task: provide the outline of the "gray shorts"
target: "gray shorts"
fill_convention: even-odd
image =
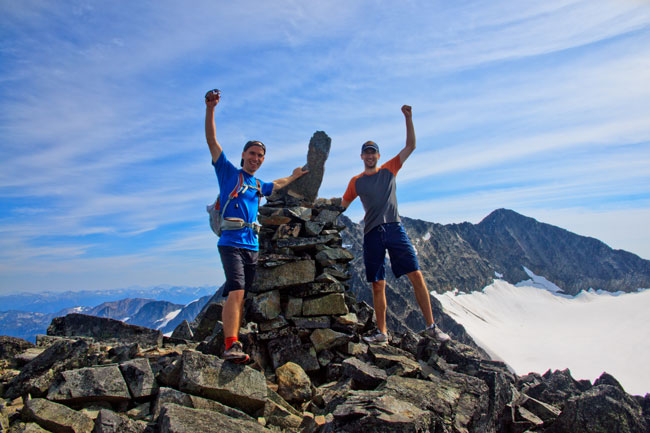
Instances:
[[[255,275],[259,252],[243,248],[227,246],[218,246],[219,251],[226,279],[222,293],[222,297],[227,297],[231,291],[244,290],[248,290],[251,288]]]

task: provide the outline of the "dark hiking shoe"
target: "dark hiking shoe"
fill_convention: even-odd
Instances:
[[[369,336],[364,336],[363,339],[366,342],[372,344],[378,344],[383,345],[387,344],[388,340],[388,338],[387,334],[381,332],[378,329],[376,333]]]
[[[432,326],[427,327],[425,331],[427,335],[434,338],[439,341],[444,343],[445,342],[451,340],[451,338],[448,334],[444,332],[438,327],[434,324],[430,325]]]
[[[247,362],[250,358],[243,350],[243,347],[240,341],[235,341],[228,350],[225,351],[223,355],[224,360],[230,361],[236,363],[243,363]]]

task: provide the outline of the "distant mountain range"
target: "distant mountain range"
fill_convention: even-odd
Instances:
[[[184,320],[191,321],[198,313],[214,293],[214,288],[209,293],[186,304],[180,304],[152,299],[137,298],[127,298],[116,301],[104,302],[94,307],[78,306],[66,308],[54,313],[47,313],[12,310],[0,312],[0,335],[5,335],[22,338],[34,342],[37,334],[45,334],[52,319],[72,313],[78,313],[121,320],[127,323],[160,330],[164,333],[172,332],[175,327]],[[185,295],[175,294],[176,299],[207,291],[203,288],[181,288]],[[57,300],[60,304],[65,299],[70,299],[70,291]],[[83,292],[86,299],[92,298],[91,292]],[[56,298],[56,293],[48,295]],[[106,295],[97,293],[100,297]],[[36,305],[41,304],[38,299]]]
[[[448,227],[460,236],[508,282],[515,283],[529,278],[522,268],[526,267],[538,275],[542,275],[560,287],[566,294],[575,295],[581,291],[592,289],[613,292],[619,291],[628,292],[635,291],[640,288],[650,288],[650,261],[626,251],[613,249],[597,239],[578,235],[561,228],[540,222],[507,209],[500,209],[493,212],[476,225],[468,223],[448,225]]]
[[[594,289],[629,292],[650,287],[650,262],[626,251],[614,250],[596,239],[577,235],[561,228],[540,222],[510,210],[500,209],[493,212],[478,224],[465,223],[444,225],[402,217],[403,224],[415,247],[424,277],[430,289],[440,293],[454,289],[467,292],[480,290],[493,282],[496,276],[514,284],[529,278],[524,268],[553,282],[566,294],[575,295],[581,290]],[[53,318],[75,312],[117,319],[133,324],[170,332],[184,319],[191,321],[216,291],[216,287],[201,287],[197,288],[164,286],[153,288],[139,288],[102,291],[29,293],[0,297],[0,305],[12,309],[0,313],[0,335],[10,335],[33,341],[36,335],[44,333]],[[417,331],[424,326],[410,285],[405,277],[395,279],[391,271],[387,271],[387,296],[389,307],[389,328],[396,330],[406,327]],[[372,302],[370,286],[365,280],[362,256],[363,227],[342,215],[339,221],[348,228],[342,233],[344,244],[356,257],[350,264],[350,286],[360,301]],[[432,298],[435,318],[447,329],[460,326],[443,312],[438,300]]]
[[[94,307],[102,303],[130,298],[143,298],[153,300],[161,300],[184,305],[203,296],[215,293],[217,286],[189,287],[164,285],[152,287],[135,287],[105,290],[92,290],[59,292],[47,291],[35,293],[27,292],[0,296],[0,311],[13,310],[44,313],[56,313],[62,310],[73,307]]]

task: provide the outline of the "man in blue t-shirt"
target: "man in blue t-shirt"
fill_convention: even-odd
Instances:
[[[215,169],[221,194],[221,205],[225,205],[228,195],[242,182],[249,187],[232,199],[226,209],[222,209],[224,220],[240,221],[247,225],[238,229],[223,230],[218,243],[218,247],[226,278],[222,296],[227,297],[222,314],[225,342],[224,359],[240,363],[248,361],[249,357],[244,351],[241,343],[238,338],[242,309],[246,290],[250,289],[254,278],[259,248],[258,236],[254,227],[257,217],[260,196],[269,196],[275,189],[281,189],[308,172],[298,166],[290,176],[267,183],[257,180],[254,175],[264,161],[266,150],[265,145],[258,141],[247,141],[241,156],[241,169],[236,168],[226,157],[216,138],[214,115],[214,110],[220,99],[219,91],[209,91],[205,96],[206,107],[205,130],[206,138],[212,158],[212,163]]]

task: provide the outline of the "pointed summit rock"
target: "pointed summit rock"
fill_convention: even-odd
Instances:
[[[312,203],[316,200],[323,177],[325,169],[325,163],[329,155],[331,144],[331,139],[324,131],[316,131],[310,140],[306,167],[310,172],[298,179],[282,190],[278,194],[291,196],[306,202]]]

